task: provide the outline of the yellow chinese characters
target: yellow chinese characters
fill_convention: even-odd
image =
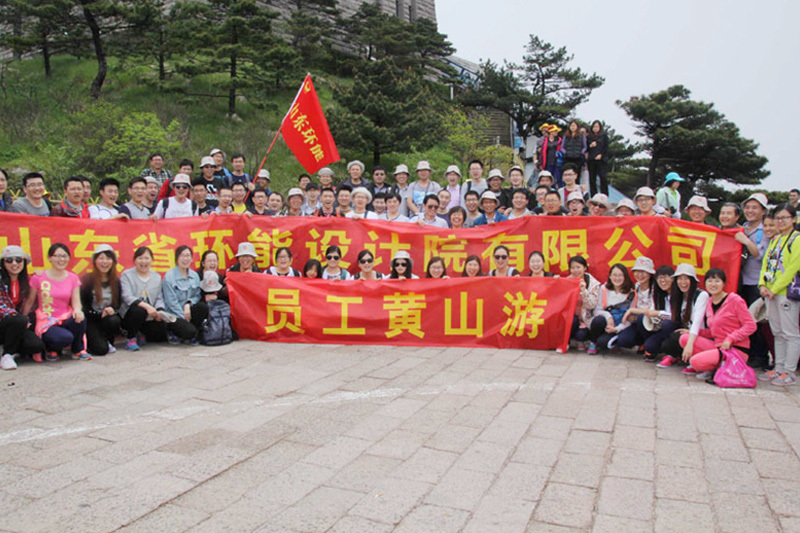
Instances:
[[[488,257],[490,260],[490,269],[496,268],[493,256],[494,249],[498,246],[503,245],[507,247],[509,251],[509,265],[522,272],[527,265],[527,261],[525,255],[525,244],[529,239],[528,234],[518,235],[507,235],[505,232],[498,235],[484,240],[489,245],[480,256],[484,259]]]
[[[387,338],[393,338],[405,331],[419,338],[423,338],[426,334],[421,330],[422,310],[427,309],[426,298],[425,294],[412,293],[406,294],[396,293],[384,296],[384,302],[383,309],[389,311],[389,329],[385,334]]]
[[[483,324],[483,308],[484,300],[481,298],[475,298],[475,326],[469,327],[469,293],[463,290],[460,294],[459,322],[458,326],[453,326],[452,298],[445,298],[445,315],[444,319],[445,335],[458,335],[482,337],[484,329]]]
[[[425,235],[425,248],[424,265],[427,265],[432,257],[438,256],[443,259],[446,268],[449,268],[451,272],[462,272],[467,255],[466,249],[467,239],[458,239],[453,235]]]
[[[515,336],[519,337],[523,335],[527,332],[527,336],[531,339],[538,337],[539,327],[544,325],[545,321],[542,318],[548,301],[538,299],[537,294],[532,292],[527,299],[519,291],[513,294],[506,292],[504,296],[509,304],[503,307],[503,313],[508,317],[500,332],[504,336]]]
[[[545,258],[545,269],[549,271],[551,266],[557,266],[561,272],[568,271],[570,258],[575,256],[580,255],[588,259],[587,230],[583,229],[577,229],[573,230],[565,230],[543,231],[543,251]]]
[[[344,259],[347,254],[350,245],[352,241],[347,235],[346,230],[324,230],[321,236],[317,229],[312,228],[308,233],[311,238],[304,243],[309,251],[309,257],[320,260],[325,266],[325,259],[322,255],[327,247],[332,245],[336,245],[342,250],[342,257],[339,264],[341,268],[348,269],[352,264]]]
[[[96,235],[95,230],[87,230],[80,234],[70,234],[69,237],[70,242],[75,243],[72,254],[74,258],[79,260],[72,269],[73,272],[79,275],[85,271],[91,264],[91,257],[97,245],[102,244],[109,244],[116,248],[114,245],[119,242],[119,237],[111,235]],[[119,270],[123,269],[120,265]]]
[[[610,251],[617,246],[616,251],[608,262],[608,266],[610,267],[617,263],[621,263],[629,268],[634,265],[637,258],[645,254],[637,247],[628,255],[634,243],[630,239],[626,239],[620,243],[620,240],[623,236],[624,232],[622,228],[616,227],[609,238],[604,244],[605,248]],[[655,242],[646,235],[639,225],[635,225],[631,230],[634,238],[645,248],[650,248]]]
[[[203,231],[191,233],[190,236],[197,244],[192,249],[199,259],[208,249],[214,251],[217,255],[220,269],[225,270],[231,266],[228,261],[232,261],[234,257],[234,251],[230,245],[223,240],[227,238],[232,238],[233,234],[233,230],[213,230],[211,231]],[[206,243],[211,239],[211,244]]]
[[[269,334],[285,329],[295,333],[305,333],[301,326],[301,308],[299,300],[299,289],[269,289],[267,299],[267,322],[268,324],[265,328],[266,333]]]
[[[290,247],[293,242],[292,233],[275,228],[268,232],[263,231],[258,228],[254,228],[252,232],[247,236],[247,241],[253,244],[258,255],[256,260],[256,264],[259,268],[264,269],[270,266],[272,255],[271,248]]]
[[[357,328],[349,326],[349,306],[363,303],[363,297],[341,297],[329,295],[325,298],[328,303],[335,303],[341,305],[340,318],[340,326],[331,328],[323,328],[323,334],[328,335],[366,335],[366,328]]]
[[[711,256],[717,236],[716,232],[691,229],[675,226],[670,226],[667,240],[670,245],[670,251],[672,264],[688,263],[695,267],[698,275],[703,275],[710,269]]]
[[[149,233],[140,235],[132,241],[136,247],[146,246],[150,248],[153,254],[153,261],[150,267],[155,271],[163,273],[170,269],[174,266],[174,252],[177,243],[177,239],[164,235],[157,235],[154,231]]]

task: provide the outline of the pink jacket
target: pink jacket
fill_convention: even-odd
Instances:
[[[705,313],[705,322],[699,332],[699,336],[713,339],[717,344],[728,340],[733,347],[750,348],[749,336],[756,331],[757,326],[744,299],[735,293],[729,293],[723,305],[714,313],[712,305],[712,299],[709,299]]]

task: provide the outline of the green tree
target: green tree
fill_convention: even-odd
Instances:
[[[456,161],[468,161],[473,158],[480,147],[485,144],[484,132],[488,126],[489,122],[485,116],[475,112],[468,112],[457,107],[454,107],[442,115],[442,132],[445,143]]]
[[[114,52],[121,58],[131,57],[149,64],[155,63],[159,81],[162,85],[167,77],[167,63],[177,46],[174,41],[173,33],[179,23],[171,15],[170,6],[172,2],[168,0],[139,0],[135,2],[127,2],[123,15],[128,25],[124,35],[115,44]]]
[[[307,65],[320,63],[328,57],[330,51],[327,36],[335,30],[333,22],[339,13],[336,0],[290,0],[293,10],[286,24],[286,28],[289,35],[292,48],[299,54],[302,59],[303,64]]]
[[[469,106],[496,109],[506,114],[516,122],[521,136],[526,139],[544,122],[565,119],[573,114],[576,107],[588,99],[593,90],[601,86],[605,80],[600,75],[584,73],[580,68],[569,67],[574,57],[563,47],[557,49],[537,36],[530,34],[530,40],[526,47],[522,64],[506,63],[502,66],[490,61],[483,62],[477,85],[463,93],[459,98],[462,103]]]
[[[187,22],[181,25],[181,32],[178,38],[182,41],[187,58],[181,68],[182,72],[190,76],[225,73],[227,79],[219,84],[228,91],[228,116],[236,115],[237,94],[240,88],[247,86],[266,76],[265,69],[271,64],[263,58],[273,47],[282,45],[272,34],[272,21],[278,16],[277,12],[262,7],[261,3],[254,0],[210,0],[206,2],[193,1],[176,5],[176,18]],[[247,71],[247,76],[240,76],[242,70]]]
[[[617,103],[636,124],[636,135],[645,138],[641,148],[650,158],[647,173],[647,185],[653,185],[656,175],[662,175],[669,171],[676,171],[691,180],[723,180],[739,184],[758,184],[770,174],[764,167],[768,161],[766,157],[757,154],[758,144],[749,139],[742,137],[737,126],[715,109],[713,104],[692,100],[690,91],[683,86],[677,85],[649,95],[635,96]]]
[[[356,71],[352,85],[334,88],[334,97],[339,106],[330,113],[332,131],[338,142],[353,150],[371,153],[374,165],[380,164],[381,155],[385,153],[427,149],[440,140],[440,112],[442,99],[435,94],[420,74],[411,69],[399,70],[392,59],[381,59],[363,63]]]

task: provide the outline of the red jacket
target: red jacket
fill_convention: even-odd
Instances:
[[[713,309],[713,299],[709,299],[706,309],[704,323],[699,332],[699,336],[713,339],[715,343],[721,343],[727,340],[731,342],[731,346],[746,349],[750,347],[749,336],[756,331],[757,326],[744,299],[735,293],[729,293],[721,307],[715,313]]]

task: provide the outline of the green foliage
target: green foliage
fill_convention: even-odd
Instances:
[[[75,148],[75,162],[83,172],[97,176],[113,177],[124,179],[132,174],[136,174],[143,167],[147,154],[157,151],[161,152],[169,160],[174,160],[179,156],[181,147],[180,124],[175,120],[165,127],[154,113],[146,112],[129,112],[112,104],[101,102],[90,106],[84,111],[75,115],[72,136]]]
[[[715,109],[713,104],[692,100],[690,91],[681,85],[677,85],[649,95],[635,96],[617,103],[637,125],[637,135],[644,138],[642,148],[650,157],[647,175],[648,184],[655,184],[655,177],[674,171],[691,180],[723,180],[739,184],[758,184],[770,174],[765,168],[768,159],[757,154],[758,144],[741,136],[738,127]]]
[[[323,66],[325,61],[331,58],[330,40],[326,37],[336,29],[331,20],[339,14],[336,4],[336,0],[292,0],[294,9],[286,24],[286,29],[289,35],[292,49],[298,52],[304,66]]]
[[[527,138],[544,122],[566,119],[573,113],[576,107],[587,100],[593,90],[601,86],[605,80],[596,74],[586,74],[579,68],[569,68],[574,56],[569,54],[564,46],[555,50],[553,45],[542,40],[537,36],[531,35],[522,64],[505,63],[502,67],[490,61],[484,61],[477,86],[460,95],[460,100],[463,104],[474,107],[485,107],[502,111],[517,123],[521,137]]]
[[[441,130],[444,141],[456,160],[469,161],[484,143],[484,132],[488,126],[489,122],[485,116],[474,112],[470,112],[456,107],[452,107],[443,113]]]

